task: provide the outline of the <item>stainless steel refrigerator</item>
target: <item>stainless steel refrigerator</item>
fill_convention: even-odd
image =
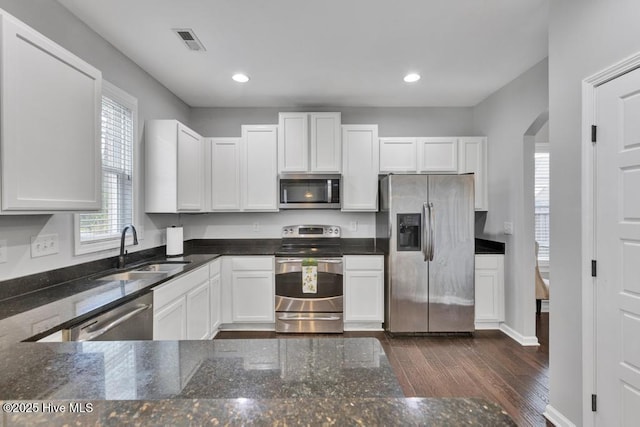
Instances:
[[[376,218],[376,242],[387,252],[385,278],[385,328],[392,333],[449,332],[469,332],[474,330],[474,175],[392,175],[380,179],[380,208]]]

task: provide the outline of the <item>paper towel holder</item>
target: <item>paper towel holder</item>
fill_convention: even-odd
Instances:
[[[166,254],[167,258],[175,257],[179,257],[183,256],[183,230],[182,226],[174,226],[176,225],[166,228],[167,235],[166,236]]]

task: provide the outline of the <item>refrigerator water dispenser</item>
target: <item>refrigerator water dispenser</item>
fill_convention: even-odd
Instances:
[[[398,233],[397,234],[397,251],[421,251],[421,213],[412,213],[410,214],[397,214]]]

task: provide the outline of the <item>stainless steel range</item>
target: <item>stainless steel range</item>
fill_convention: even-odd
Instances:
[[[276,295],[276,333],[342,333],[344,328],[343,315],[343,265],[340,241],[341,231],[339,226],[317,225],[298,225],[282,227],[282,246],[276,253],[276,271],[275,275]]]

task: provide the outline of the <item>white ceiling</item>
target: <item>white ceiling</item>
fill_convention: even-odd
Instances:
[[[68,9],[192,107],[284,106],[473,106],[547,56],[547,0],[180,0],[58,0]],[[208,51],[200,53],[188,51],[171,28],[192,28]],[[419,72],[423,78],[415,84],[404,83],[402,77],[409,72]],[[247,73],[252,79],[243,85],[230,80],[235,72]]]

